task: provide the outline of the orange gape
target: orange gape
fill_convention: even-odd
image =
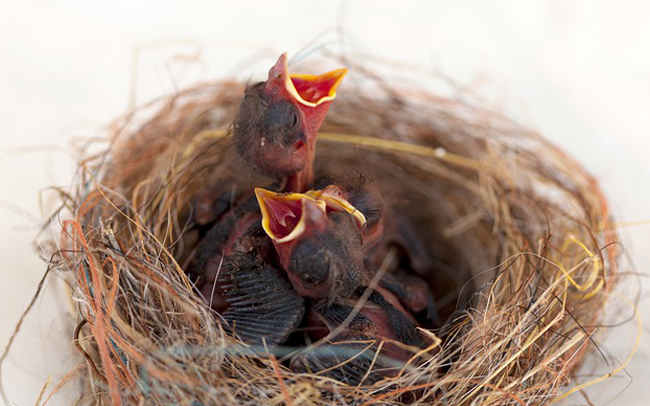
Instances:
[[[334,99],[336,90],[342,80],[346,70],[340,69],[320,75],[305,75],[298,74],[290,75],[290,79],[299,96],[303,99],[303,104],[311,103],[315,106],[326,101],[330,101]]]

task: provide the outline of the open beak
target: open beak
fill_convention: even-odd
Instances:
[[[348,194],[340,187],[335,185],[331,185],[321,190],[312,190],[305,192],[305,194],[317,200],[325,202],[327,211],[344,211],[350,213],[357,223],[358,226],[361,230],[367,221],[365,215],[348,201],[346,198]]]
[[[262,215],[262,228],[276,244],[284,244],[298,239],[307,229],[315,226],[320,227],[324,226],[327,220],[326,215],[326,202],[301,193],[276,193],[260,188],[255,188],[255,192]]]
[[[320,75],[302,74],[290,74],[288,70],[288,63],[287,54],[283,53],[269,72],[269,78],[266,86],[277,87],[281,86],[291,97],[294,100],[301,105],[313,108],[330,101],[334,100],[338,88],[347,72],[345,68],[334,70]]]

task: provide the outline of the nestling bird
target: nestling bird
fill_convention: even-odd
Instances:
[[[381,267],[390,250],[397,249],[398,256],[390,263],[379,284],[394,294],[411,313],[427,312],[422,315],[423,319],[437,326],[440,322],[435,301],[427,282],[421,278],[433,269],[428,254],[408,218],[390,205],[379,190],[363,176],[354,179],[342,177],[336,178],[330,176],[318,179],[314,185],[324,189],[305,192],[311,196],[323,199],[336,199],[347,211],[356,210],[364,214],[366,221],[361,227],[366,272],[369,278]]]
[[[282,342],[300,321],[303,311],[302,298],[291,287],[284,274],[277,269],[274,255],[267,254],[273,249],[269,239],[261,232],[259,211],[250,204],[250,196],[242,176],[236,176],[230,186],[219,194],[214,187],[198,197],[194,218],[197,225],[204,230],[210,227],[196,248],[188,270],[202,294],[242,338],[252,342],[256,335],[269,337],[276,343]],[[247,88],[232,127],[233,146],[238,156],[260,176],[275,179],[280,190],[302,190],[312,181],[316,134],[347,70],[340,69],[320,75],[289,75],[287,57],[284,53],[269,72],[268,79]]]
[[[275,190],[294,191],[303,191],[312,181],[317,132],[332,102],[336,96],[336,91],[348,70],[338,69],[321,75],[289,74],[286,54],[282,54],[275,65],[269,70],[268,80],[247,87],[231,129],[234,154],[226,154],[227,159],[235,158],[236,165],[225,165],[233,173],[201,191],[195,199],[193,218],[197,225],[204,228],[214,223],[242,198],[247,198],[253,186],[264,186]]]
[[[273,246],[261,227],[261,217],[254,199],[248,199],[228,212],[221,221],[214,226],[199,243],[188,271],[191,278],[195,279],[197,288],[205,299],[226,320],[226,328],[235,333],[247,343],[257,344],[264,340],[270,344],[281,344],[300,323],[304,312],[304,300],[294,290],[284,274],[274,263]]]
[[[328,344],[315,346],[300,353],[291,360],[291,368],[297,371],[317,373],[321,371],[328,376],[351,385],[358,385],[362,383],[371,384],[385,377],[395,375],[413,353],[404,347],[423,347],[424,340],[417,330],[415,323],[398,303],[396,298],[386,291],[375,291],[370,294],[367,302],[363,303],[358,313],[348,320],[362,293],[358,291],[354,296],[329,303],[323,300],[309,304],[308,319],[310,337],[315,341],[326,339]],[[336,336],[328,338],[335,330],[341,331]]]
[[[365,221],[365,217],[346,202],[342,202],[344,209],[337,202],[314,198],[308,194],[298,193],[281,194],[257,188],[255,190],[262,214],[262,227],[272,240],[278,255],[280,264],[286,272],[295,290],[302,296],[319,299],[324,298],[331,300],[338,296],[347,296],[353,292],[365,281],[364,260],[360,227]]]
[[[376,243],[381,240],[384,234],[386,210],[383,198],[378,190],[370,184],[361,179],[355,182],[348,179],[343,182],[327,177],[322,177],[315,182],[315,189],[306,192],[309,196],[325,201],[330,211],[336,210],[349,212],[359,217],[363,217],[363,221],[357,222],[362,234],[364,255],[369,255],[376,247]]]
[[[383,236],[384,222],[380,203],[368,196],[370,189],[346,188],[336,185],[330,185],[321,190],[314,190],[303,193],[276,193],[259,188],[255,189],[262,214],[262,226],[273,242],[281,264],[295,289],[300,295],[315,299],[327,298],[330,302],[339,297],[347,297],[361,286],[367,286],[374,277],[377,268],[366,260],[370,251],[377,250],[376,246]],[[396,268],[382,276],[378,284],[398,297],[400,302],[410,311],[417,313],[426,310],[432,319],[436,318],[435,302],[426,283],[416,275],[407,275],[402,269]],[[369,218],[349,202],[346,198],[351,198],[368,208]]]
[[[336,94],[337,89],[348,69],[340,69],[317,75],[289,74],[286,53],[281,55],[276,64],[270,69],[267,80],[247,88],[233,124],[232,131],[233,141],[238,155],[259,173],[279,179],[286,180],[283,191],[305,191],[313,179],[313,162],[315,155],[317,133]]]

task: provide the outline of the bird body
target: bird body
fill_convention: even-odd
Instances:
[[[328,196],[337,198],[341,207],[350,212],[356,210],[364,214],[365,222],[359,224],[362,234],[364,258],[365,280],[369,281],[384,264],[390,250],[396,250],[399,254],[387,265],[378,286],[391,292],[408,311],[414,313],[424,312],[423,318],[437,326],[440,322],[436,304],[430,289],[423,277],[433,270],[427,252],[406,215],[390,205],[376,186],[363,177],[345,178],[324,177],[315,183],[320,186],[327,185],[321,190],[306,192],[308,194],[322,198]]]
[[[365,303],[358,303],[363,291],[357,291],[355,295],[347,298],[339,298],[332,303],[323,300],[312,303],[309,307],[308,316],[310,336],[317,342],[315,346],[300,353],[292,359],[291,366],[293,370],[320,373],[351,385],[370,384],[389,376],[394,376],[405,364],[412,354],[408,347],[420,348],[424,342],[416,327],[415,322],[398,306],[392,305],[398,301],[388,292],[372,292]],[[358,313],[353,315],[354,309],[360,307]]]
[[[304,312],[304,299],[296,293],[282,271],[273,262],[271,253],[273,248],[269,240],[263,232],[260,223],[261,216],[253,200],[248,200],[230,210],[221,221],[214,225],[198,245],[192,262],[189,268],[190,275],[197,275],[197,289],[206,300],[223,318],[226,323],[226,329],[236,334],[246,342],[254,344],[265,342],[269,344],[281,344],[300,323]]]

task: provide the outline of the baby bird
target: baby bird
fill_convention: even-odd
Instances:
[[[267,80],[247,88],[233,124],[232,133],[235,150],[245,163],[250,165],[259,173],[278,179],[285,180],[284,190],[302,192],[313,180],[313,162],[315,155],[317,133],[336,94],[337,89],[348,69],[339,69],[320,75],[289,74],[286,53],[281,55],[276,64],[270,69]]]
[[[304,312],[304,299],[296,293],[282,271],[274,265],[273,247],[261,227],[260,221],[261,217],[254,199],[249,199],[241,204],[232,208],[219,223],[214,226],[199,243],[188,269],[189,276],[196,281],[196,287],[209,304],[222,316],[227,330],[237,335],[244,341],[251,344],[281,344],[300,323]]]
[[[311,196],[323,199],[335,199],[346,202],[352,207],[365,215],[366,221],[361,227],[366,270],[376,270],[381,267],[390,249],[397,249],[398,256],[389,264],[380,282],[380,286],[390,291],[412,313],[422,313],[422,319],[437,326],[440,322],[436,304],[428,284],[420,275],[426,275],[432,268],[428,254],[407,218],[385,201],[384,196],[374,185],[363,178],[337,180],[330,177],[317,180],[315,186],[329,185],[320,190],[305,192]],[[375,272],[367,271],[368,277],[372,276]],[[337,185],[329,184],[338,181]]]
[[[329,185],[323,189],[297,193],[281,194],[257,188],[256,193],[262,214],[262,226],[273,242],[281,264],[295,289],[300,295],[315,299],[327,298],[331,302],[338,297],[347,297],[361,286],[367,286],[375,276],[376,266],[366,259],[371,251],[379,251],[371,257],[384,253],[378,246],[383,240],[384,223],[382,205],[370,195],[372,188],[346,188],[336,185]],[[437,319],[435,302],[425,281],[414,275],[408,275],[402,269],[396,268],[384,274],[379,281],[379,286],[391,292],[411,312],[418,313],[426,310],[432,320]],[[349,202],[348,197],[367,209],[368,217],[360,210]]]
[[[358,227],[365,222],[364,215],[353,208],[333,207],[334,203],[312,197],[307,194],[297,193],[281,194],[259,188],[255,190],[262,214],[262,227],[271,239],[279,258],[279,262],[286,272],[295,290],[302,296],[319,299],[350,295],[365,279],[363,264],[362,238]]]
[[[248,198],[253,186],[265,185],[275,190],[302,191],[312,182],[316,135],[330,105],[336,96],[336,92],[347,71],[346,69],[339,69],[320,75],[288,74],[287,55],[283,54],[269,72],[268,80],[247,87],[231,129],[233,153],[226,155],[227,159],[234,157],[238,165],[225,165],[232,176],[221,180],[199,192],[194,200],[192,218],[202,234],[242,199]]]

